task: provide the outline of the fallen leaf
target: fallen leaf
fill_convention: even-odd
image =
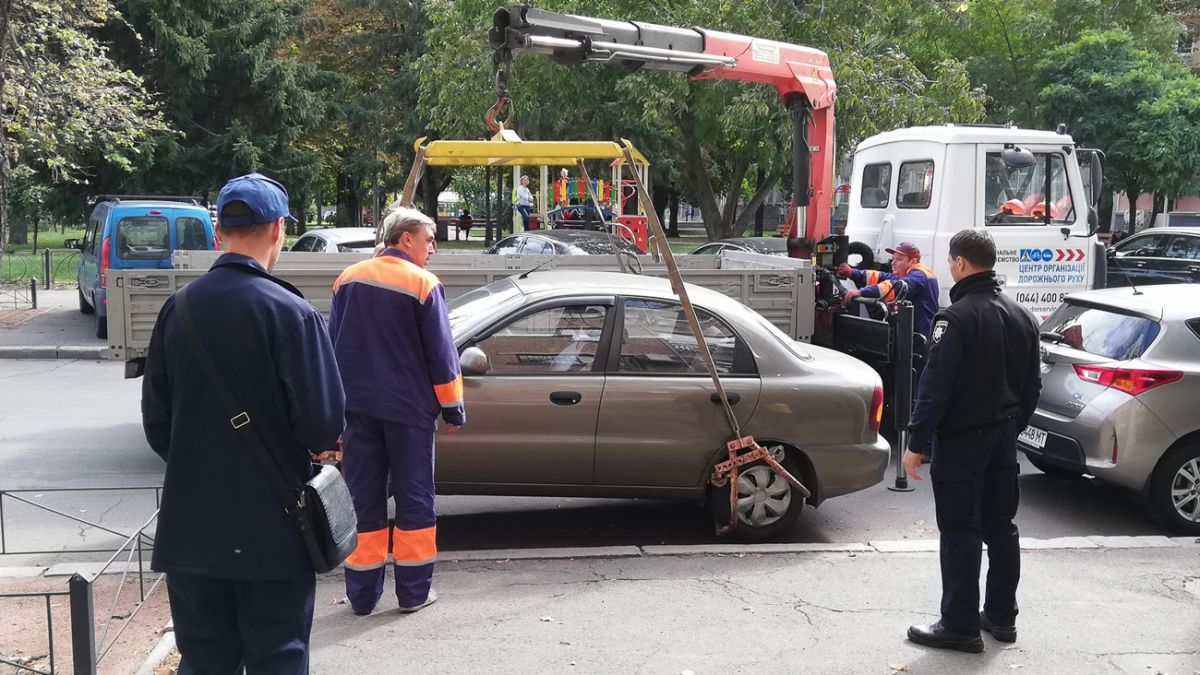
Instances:
[[[905,664],[889,664],[889,668],[893,670],[893,672],[907,672],[909,667]]]
[[[348,604],[348,598],[340,598],[334,602],[335,605],[339,605]]]
[[[542,622],[552,622],[554,621],[553,617],[549,616],[547,616],[540,618],[541,623]]]
[[[752,607],[748,606],[745,606],[741,609],[744,611],[752,611]]]
[[[1011,664],[1010,666],[1009,664],[1009,669],[1013,669],[1013,670],[1022,668],[1025,667],[1021,664]]]
[[[852,558],[857,557],[857,553],[853,553],[853,552],[848,554],[848,557]]]
[[[571,646],[572,643],[568,641],[560,641],[559,644],[562,645],[567,646]]]

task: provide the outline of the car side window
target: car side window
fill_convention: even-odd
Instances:
[[[302,236],[293,246],[290,250],[297,252],[307,252],[312,251],[317,238],[313,236]]]
[[[176,236],[179,250],[208,250],[209,248],[205,223],[196,217],[177,217],[176,222]]]
[[[523,255],[527,254],[530,255],[545,254],[549,255],[555,253],[553,244],[549,242],[539,239],[530,237],[526,239],[525,244],[521,251]]]
[[[694,254],[701,255],[716,255],[725,247],[720,244],[708,244],[701,247],[694,252]]]
[[[496,254],[504,255],[507,254],[515,254],[520,252],[524,237],[520,236],[511,236],[498,242],[495,248]]]
[[[1191,260],[1196,260],[1200,259],[1200,237],[1185,235],[1175,235],[1166,248],[1165,257],[1174,259]]]
[[[934,162],[930,160],[922,161],[901,163],[898,175],[897,188],[897,204],[898,208],[915,209],[921,209],[928,208],[931,202],[932,188],[934,173]]]
[[[82,251],[89,253],[94,253],[93,248],[97,233],[99,222],[93,217],[88,224],[82,244]]]
[[[571,305],[544,309],[517,319],[475,344],[488,355],[491,365],[490,375],[534,375],[591,372],[603,331],[609,308],[601,305]]]
[[[1115,256],[1119,258],[1132,257],[1138,258],[1143,257],[1161,257],[1167,237],[1162,234],[1149,234],[1131,238],[1118,244],[1115,248]]]
[[[707,372],[682,307],[677,303],[656,300],[630,299],[625,302],[618,372],[627,373],[705,376]],[[705,310],[697,309],[697,315],[705,340],[719,373],[726,375],[752,375],[757,373],[753,358],[747,345],[724,323]]]
[[[864,208],[884,208],[888,206],[890,190],[892,167],[890,162],[864,165],[861,182],[860,205]]]

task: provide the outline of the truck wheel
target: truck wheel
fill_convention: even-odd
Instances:
[[[81,288],[78,288],[78,294],[79,310],[81,314],[88,315],[93,314],[95,310],[87,301],[83,293]]]
[[[96,338],[107,339],[108,334],[107,317],[96,313]]]
[[[1193,440],[1172,450],[1161,459],[1151,482],[1148,505],[1153,515],[1169,528],[1190,535],[1200,535],[1200,441]]]
[[[873,249],[863,242],[853,242],[849,245],[848,252],[848,261],[851,266],[860,269],[871,269],[874,265],[875,261]],[[853,256],[859,256],[860,260],[856,262],[853,261]]]
[[[737,488],[739,497],[737,537],[741,540],[755,542],[768,541],[791,529],[800,517],[806,501],[798,492],[764,462],[756,462],[740,468]],[[710,487],[708,497],[710,510],[716,521],[725,525],[730,521],[729,496],[730,485],[719,487]],[[810,484],[803,472],[801,463],[796,456],[799,451],[780,445],[769,445],[769,449],[786,469],[812,490],[816,487]]]

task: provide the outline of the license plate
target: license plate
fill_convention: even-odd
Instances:
[[[1019,435],[1018,440],[1030,446],[1040,449],[1044,448],[1047,440],[1048,432],[1029,426]]]

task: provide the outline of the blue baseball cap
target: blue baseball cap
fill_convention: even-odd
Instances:
[[[217,209],[219,224],[224,227],[234,227],[273,222],[280,218],[285,218],[293,222],[297,220],[290,215],[287,190],[280,183],[259,173],[251,173],[228,181],[219,192],[217,200]],[[252,215],[222,216],[225,206],[232,202],[241,202],[250,209]]]

